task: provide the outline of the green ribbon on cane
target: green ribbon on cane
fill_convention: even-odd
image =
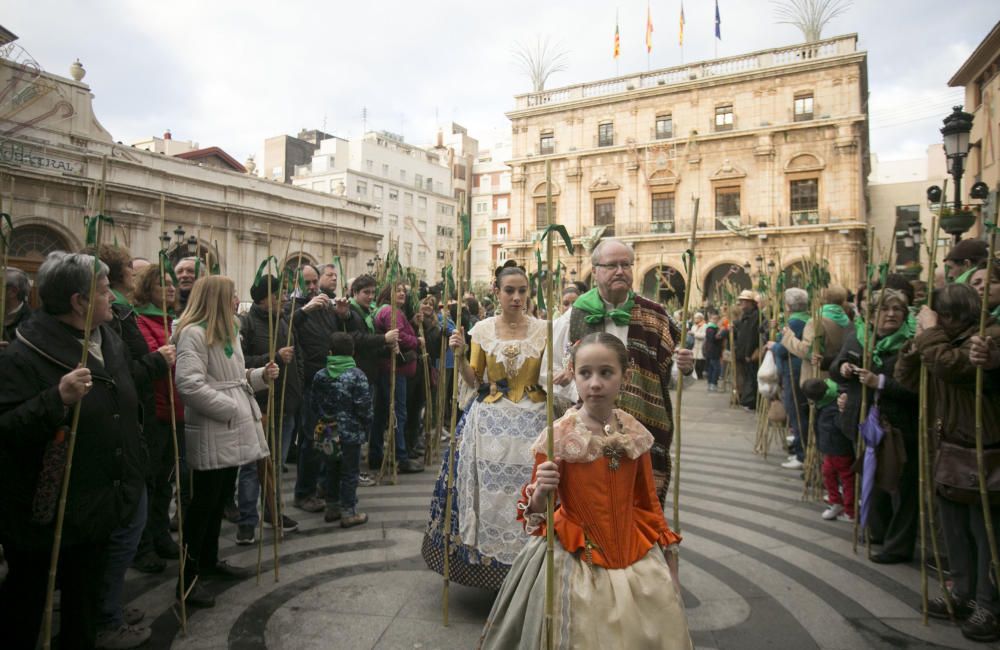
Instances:
[[[543,263],[540,250],[536,249],[535,253],[537,265],[537,272],[534,277],[535,293],[535,297],[537,305],[540,311],[546,309],[545,298],[544,300],[543,267]]]
[[[0,243],[6,248],[12,238],[13,228],[11,217],[8,213],[0,213]],[[3,225],[5,221],[7,225],[7,233],[5,236]]]
[[[114,219],[100,214],[93,217],[88,216],[84,216],[85,236],[85,246],[96,246],[98,237],[98,223],[103,222],[114,228]],[[114,246],[118,246],[116,235],[114,241]]]
[[[277,259],[273,256],[267,256],[260,264],[257,269],[253,283],[254,287],[258,286],[263,277],[265,272],[272,261],[277,267]],[[279,285],[280,287],[281,277],[279,277]],[[196,261],[196,270],[198,265]],[[283,276],[283,272],[279,275]],[[197,275],[197,269],[196,271],[196,277]]]
[[[178,282],[176,274],[167,254],[166,251],[161,249],[159,252],[159,262],[162,266],[162,267],[171,278],[176,288]]]
[[[543,230],[539,240],[544,241],[553,231],[561,236],[567,248],[567,250],[571,255],[574,251],[574,247],[570,236],[565,226],[558,224],[551,224]]]

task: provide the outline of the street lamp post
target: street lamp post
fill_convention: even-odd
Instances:
[[[951,114],[944,119],[944,125],[941,129],[946,157],[950,163],[949,171],[954,180],[954,209],[956,213],[962,210],[961,191],[961,180],[964,170],[964,160],[968,154],[970,133],[972,128],[973,116],[963,111],[961,106],[954,106]]]

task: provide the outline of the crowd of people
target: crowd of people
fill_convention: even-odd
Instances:
[[[444,446],[421,551],[429,568],[458,583],[500,592],[482,637],[483,648],[531,645],[542,638],[544,533],[551,522],[560,546],[558,633],[595,647],[630,638],[640,647],[691,647],[675,568],[679,542],[662,511],[671,477],[672,383],[703,379],[709,393],[732,388],[736,404],[749,411],[773,405],[758,396],[758,374],[771,356],[789,433],[786,470],[805,472],[811,443],[822,454],[823,520],[862,521],[878,564],[912,562],[918,537],[918,412],[926,407],[938,534],[963,635],[978,640],[1000,640],[1000,608],[977,488],[959,480],[975,472],[977,370],[983,370],[983,436],[987,455],[1000,448],[1000,269],[987,276],[983,241],[963,240],[945,256],[945,277],[931,290],[896,274],[852,293],[833,283],[815,297],[799,287],[783,290],[781,309],[769,309],[766,297],[744,289],[729,309],[706,304],[692,316],[683,341],[677,317],[633,291],[634,251],[620,240],[604,239],[592,250],[593,288],[570,284],[558,296],[551,349],[527,271],[511,262],[497,269],[491,294],[442,303],[440,288],[361,275],[340,286],[337,265],[304,265],[288,277],[264,274],[244,289],[191,257],[163,267],[108,244],[48,255],[35,278],[9,267],[0,363],[0,537],[8,572],[0,587],[0,615],[12,621],[6,637],[15,648],[34,648],[41,626],[57,508],[71,425],[76,433],[58,564],[61,647],[132,648],[151,636],[144,612],[122,603],[126,570],[160,573],[183,553],[172,532],[181,528],[186,552],[174,595],[189,608],[211,608],[213,581],[247,579],[254,571],[219,559],[222,520],[236,524],[236,545],[259,544],[262,524],[291,535],[299,526],[275,497],[282,473],[296,469],[291,507],[347,528],[367,523],[358,488],[375,485],[386,472],[421,473],[436,431],[427,422],[444,421]],[[553,428],[558,462],[548,462],[545,452],[547,382],[560,417]],[[859,469],[856,442],[874,429],[881,432],[865,469]],[[874,487],[855,509],[855,474],[872,472]],[[943,595],[930,602],[931,616],[949,616]],[[981,301],[991,312],[984,337],[978,336]],[[921,366],[926,370],[930,398],[919,404]],[[553,494],[558,504],[553,522],[545,518],[545,500]],[[633,624],[633,616],[662,621],[655,631]],[[569,608],[603,612],[603,617],[569,616]],[[1000,508],[989,513],[1000,529]]]
[[[993,527],[1000,530],[1000,480],[993,458],[1000,448],[1000,263],[988,270],[986,241],[971,239],[958,242],[945,256],[943,271],[934,286],[892,273],[850,292],[835,283],[817,290],[817,300],[802,288],[783,289],[778,310],[771,309],[768,296],[744,289],[730,313],[711,313],[706,325],[700,312],[693,317],[688,345],[700,345],[707,365],[719,356],[719,348],[735,363],[728,377],[736,402],[746,410],[768,409],[762,415],[787,426],[787,460],[780,465],[807,480],[810,443],[818,452],[825,505],[818,514],[823,520],[861,524],[863,539],[875,546],[869,560],[881,564],[912,563],[919,553],[920,434],[928,447],[927,481],[933,488],[935,520],[925,530],[940,541],[940,565],[951,586],[947,596],[931,593],[928,614],[948,620],[948,597],[963,635],[977,641],[1000,641],[1000,605],[977,479],[976,426],[977,369],[982,371],[982,442],[985,449],[985,475]],[[718,390],[719,373],[709,364],[706,369],[708,391]],[[920,404],[921,366],[927,376],[927,398]],[[984,300],[987,314],[984,335],[980,337],[980,318]],[[781,386],[773,398],[764,388],[765,381]],[[919,429],[921,407],[926,409],[926,430]],[[733,350],[728,350],[728,327],[733,328]],[[859,438],[869,452],[859,459]]]

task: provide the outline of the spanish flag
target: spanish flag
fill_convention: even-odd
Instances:
[[[651,13],[649,3],[647,3],[647,16],[646,35],[646,39],[647,53],[650,53],[652,48],[652,40],[653,26],[651,18]]]
[[[616,25],[614,37],[614,41],[613,56],[616,60],[620,55],[620,39],[618,18],[616,13]]]
[[[679,21],[679,45],[683,47],[684,31],[685,19],[684,15],[683,2],[681,2],[680,14]]]

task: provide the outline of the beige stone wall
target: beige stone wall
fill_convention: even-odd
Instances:
[[[0,169],[3,173],[4,210],[12,215],[16,243],[20,226],[42,226],[56,235],[68,249],[78,249],[84,241],[83,215],[97,213],[95,191],[107,166],[105,214],[114,219],[117,239],[136,255],[154,259],[160,247],[160,197],[166,201],[166,230],[173,231],[178,224],[212,250],[226,275],[233,277],[243,296],[247,294],[258,264],[268,254],[268,229],[271,235],[270,253],[281,259],[287,249],[291,258],[300,250],[299,241],[303,235],[302,253],[318,262],[330,262],[339,244],[345,261],[345,275],[352,276],[365,271],[365,262],[375,254],[380,236],[374,226],[379,218],[371,205],[191,162],[116,144],[93,115],[92,97],[86,85],[0,59],[0,90],[4,90],[0,115]],[[288,247],[289,228],[294,242]]]
[[[536,203],[545,200],[545,161],[551,160],[556,218],[577,238],[587,237],[594,225],[594,199],[614,199],[616,236],[634,244],[638,255],[635,281],[660,262],[681,269],[680,254],[686,248],[692,222],[693,197],[700,197],[696,300],[710,268],[723,263],[741,264],[761,254],[787,265],[809,255],[809,250],[826,245],[834,278],[848,285],[857,283],[863,258],[867,161],[867,117],[861,103],[866,93],[866,54],[852,52],[820,60],[639,89],[570,101],[549,103],[510,112],[513,132],[512,236],[521,240],[507,245],[512,257],[524,260],[532,255]],[[790,181],[818,179],[818,224],[793,226],[790,214]],[[716,192],[720,188],[740,189],[740,221],[745,237],[715,228]],[[652,225],[652,194],[673,191],[675,204],[675,234],[658,234]],[[797,93],[813,92],[813,120],[793,121],[793,103]],[[734,130],[718,132],[714,129],[716,106],[733,104]],[[655,117],[671,113],[675,138],[655,141]],[[598,125],[609,120],[614,126],[614,146],[597,147]],[[544,131],[554,134],[555,154],[539,156],[539,138]],[[589,261],[576,259],[582,278],[588,275]]]

